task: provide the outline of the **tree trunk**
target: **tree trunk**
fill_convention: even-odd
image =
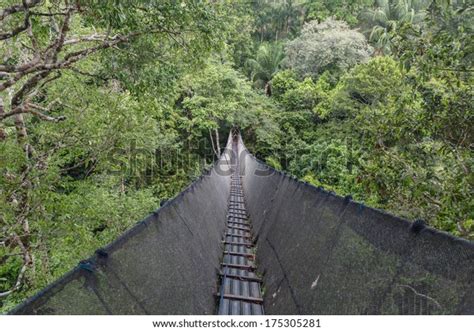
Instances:
[[[1,123],[0,124],[0,141],[2,141],[6,139],[6,133]],[[3,98],[0,95],[0,115],[4,114],[5,113],[4,106]]]
[[[218,129],[216,128],[215,130],[216,142],[218,157],[222,156],[221,155],[220,141]]]
[[[23,114],[22,114],[15,115],[14,120],[17,135],[17,139],[19,144],[23,144],[26,143],[27,135],[27,133]]]
[[[211,142],[212,149],[214,153],[214,155],[217,155],[217,152],[215,148],[214,142],[214,138],[212,134],[212,132],[209,128],[209,134]]]
[[[266,95],[269,97],[273,94],[272,93],[270,81],[265,84],[265,89],[264,87]]]
[[[30,180],[30,161],[32,157],[32,152],[33,150],[28,141],[28,135],[23,114],[19,114],[14,117],[18,145],[19,144],[25,153],[25,163],[21,168],[19,176],[21,177],[21,182],[18,197],[17,218],[22,227],[22,233],[19,240],[21,245],[23,245],[25,267],[33,267],[33,261],[31,251],[30,239],[31,235],[29,222],[30,206],[30,194],[32,189],[32,183]],[[18,107],[12,107],[12,110]]]

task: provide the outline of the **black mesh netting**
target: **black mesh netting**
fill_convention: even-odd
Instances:
[[[257,261],[260,271],[264,276],[264,311],[269,314],[474,314],[474,245],[470,242],[406,221],[295,180],[262,164],[244,150],[240,161],[246,202],[257,238]],[[65,276],[11,312],[18,314],[212,314],[216,312],[216,294],[229,187],[229,175],[218,166],[173,200],[104,249],[100,250],[89,260],[85,261]]]
[[[270,168],[245,152],[241,157],[244,191],[255,232],[258,236],[257,262],[264,277],[265,290],[264,305],[267,314],[474,314],[474,247],[473,243],[440,232],[393,216],[352,201],[350,197],[344,198],[294,179]]]
[[[227,207],[227,197],[230,185],[228,176],[222,176],[216,173],[215,168],[209,173],[204,175],[196,182],[174,199],[168,202],[154,214],[141,222],[107,247],[98,251],[92,258],[79,264],[75,269],[23,304],[14,309],[11,313],[20,314],[211,314],[215,312],[215,295],[222,252],[220,241],[224,230]]]

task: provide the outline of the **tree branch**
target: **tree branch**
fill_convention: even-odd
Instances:
[[[4,292],[0,292],[0,298],[5,297],[16,291],[21,287],[25,272],[26,272],[27,268],[32,262],[31,256],[18,235],[14,234],[13,235],[14,241],[15,241],[22,252],[23,258],[23,264],[17,277],[17,279],[14,286],[9,290]]]
[[[55,42],[53,43],[46,49],[45,53],[47,56],[50,51],[52,53],[50,54],[49,55],[49,60],[53,62],[57,61],[57,56],[63,47],[67,32],[68,32],[69,28],[69,21],[70,23],[71,16],[74,10],[73,7],[69,7],[66,12],[59,34]]]
[[[29,12],[26,12],[23,24],[15,28],[10,31],[2,33],[0,33],[0,40],[5,40],[13,37],[26,30],[27,30],[30,25],[30,23],[29,16],[30,16]]]
[[[5,113],[4,108],[4,104],[2,96],[0,94],[0,117],[4,115]],[[0,142],[6,139],[7,136],[5,131],[3,127],[1,125],[0,128]],[[0,219],[1,221],[1,216]]]
[[[30,11],[31,16],[42,16],[47,17],[60,16],[64,16],[68,13],[66,11],[64,12],[52,12],[48,13],[32,11],[31,13]]]
[[[64,45],[72,45],[84,42],[93,42],[97,41],[102,42],[106,41],[107,36],[105,35],[94,33],[94,34],[87,36],[81,36],[66,40],[65,39]],[[117,37],[118,36],[115,36],[110,39],[113,39]]]
[[[77,51],[71,52],[65,55],[63,60],[59,61],[55,61],[41,62],[36,58],[28,63],[19,67],[5,66],[0,66],[0,71],[6,72],[17,73],[8,80],[0,84],[0,92],[12,86],[27,75],[39,71],[48,71],[58,69],[67,68],[72,64],[85,57],[100,50],[112,47],[121,43],[130,41],[131,38],[150,33],[159,33],[163,32],[172,35],[178,33],[159,28],[143,31],[133,32],[127,35],[117,35],[109,39],[103,40],[102,44],[93,47],[87,48]],[[59,52],[62,47],[62,42],[58,42],[61,47],[56,48]],[[51,45],[49,48],[58,47]]]
[[[43,120],[54,122],[59,122],[65,120],[66,118],[65,116],[53,117],[47,115],[41,112],[48,112],[49,109],[29,102],[22,106],[24,107],[19,107],[7,113],[0,113],[0,121],[10,117],[22,114],[31,114],[36,116]]]
[[[29,103],[27,103],[24,107],[29,108],[26,112],[34,115],[38,117],[43,120],[53,122],[59,122],[65,120],[66,118],[65,116],[53,117],[47,115],[41,112],[47,112],[50,110],[48,109],[35,104]]]
[[[0,22],[8,16],[14,14],[23,10],[32,8],[39,4],[42,0],[26,0],[21,4],[17,4],[7,8],[0,10]]]
[[[21,104],[22,101],[25,96],[34,88],[35,88],[40,81],[48,76],[51,72],[52,71],[40,71],[40,72],[36,74],[26,81],[26,82],[13,96],[11,102],[11,107],[12,111]]]
[[[73,67],[68,68],[68,69],[81,75],[86,76],[97,79],[104,81],[107,81],[107,78],[94,74],[82,71],[74,67]]]

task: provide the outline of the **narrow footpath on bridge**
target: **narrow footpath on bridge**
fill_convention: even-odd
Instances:
[[[240,172],[238,135],[232,140],[231,183],[227,217],[227,225],[223,241],[224,251],[221,266],[219,298],[218,314],[223,315],[260,315],[264,314],[262,293],[262,280],[256,273],[256,247],[254,241],[250,219],[246,209],[244,192],[242,185]]]

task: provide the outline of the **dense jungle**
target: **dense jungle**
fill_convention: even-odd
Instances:
[[[267,164],[307,182],[410,220],[421,219],[431,226],[469,240],[474,240],[473,157],[473,101],[474,7],[471,1],[427,0],[241,0],[204,1],[142,0],[115,1],[69,0],[0,0],[0,311],[4,313],[51,282],[89,255],[112,240],[187,186],[222,153],[230,128],[239,127],[248,149]]]

